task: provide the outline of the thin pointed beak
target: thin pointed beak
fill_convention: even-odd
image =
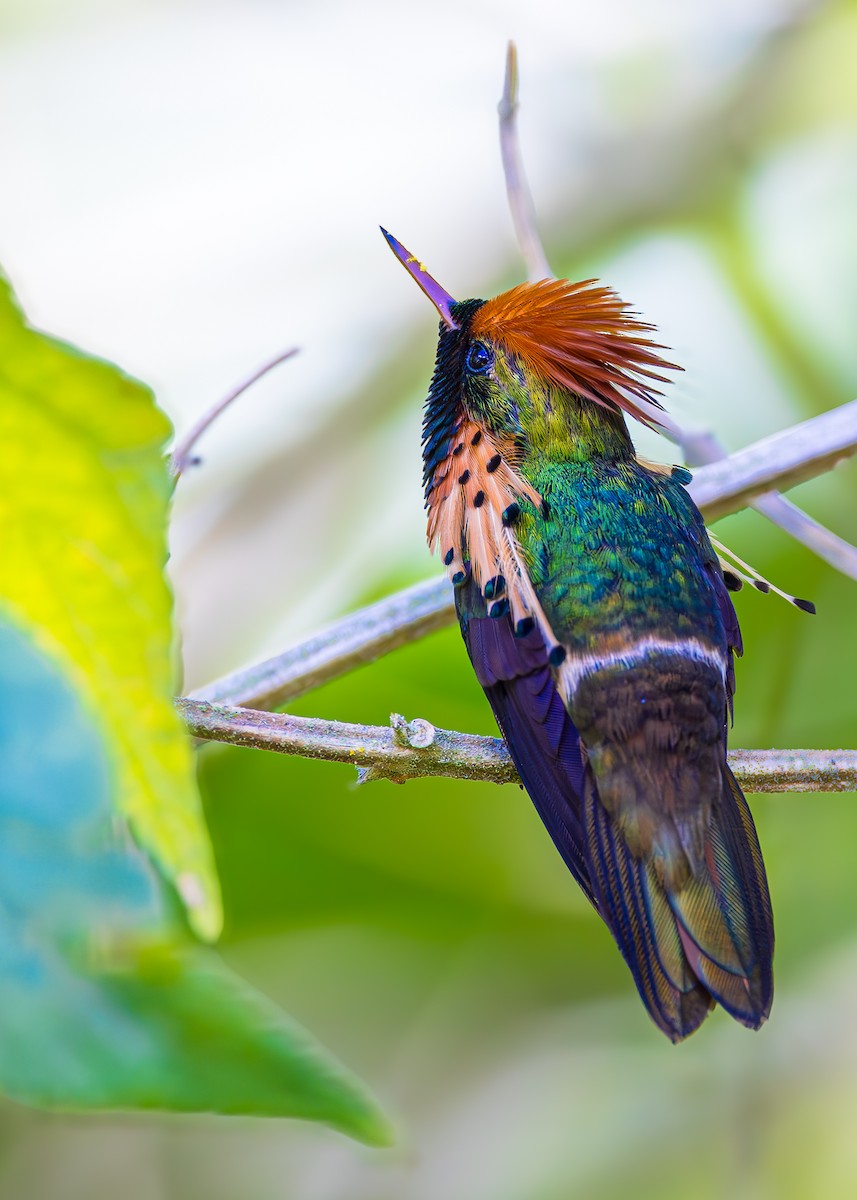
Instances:
[[[450,329],[460,328],[452,318],[450,306],[456,302],[425,269],[423,265],[394,237],[381,226],[381,231],[393,252],[437,309],[441,318]]]

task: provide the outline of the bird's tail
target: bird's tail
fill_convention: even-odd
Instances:
[[[596,902],[630,968],[643,1001],[656,1024],[676,1043],[696,1030],[716,1001],[745,1026],[757,1029],[769,1015],[773,995],[772,961],[774,937],[770,898],[757,836],[746,800],[724,760],[720,796],[712,804],[701,856],[679,885],[672,884],[655,859],[636,856],[629,847],[618,824],[603,805],[590,767],[584,783],[584,817],[590,873]]]

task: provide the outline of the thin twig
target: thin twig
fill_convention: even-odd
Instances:
[[[553,276],[538,230],[533,200],[524,169],[517,124],[518,96],[518,65],[515,45],[511,41],[508,46],[503,95],[498,107],[501,151],[507,199],[516,233],[519,249],[532,282]],[[796,506],[775,493],[758,496],[749,502],[756,510],[837,569],[852,578],[857,578],[857,549],[827,529]],[[686,431],[666,413],[652,409],[651,414],[666,436],[679,445],[687,463],[692,466],[713,462],[726,457],[726,450],[711,433]]]
[[[844,575],[857,580],[857,548],[811,517],[786,497],[777,492],[771,492],[758,497],[752,501],[752,507],[773,521],[786,532]]]
[[[255,708],[276,708],[321,685],[381,656],[398,647],[452,623],[454,614],[451,588],[445,579],[434,579],[413,586],[335,622],[320,634],[262,663],[232,673],[191,693],[195,699]],[[740,510],[754,496],[777,483],[787,486],[829,469],[838,459],[857,452],[857,400],[759,442],[721,462],[699,468],[689,489],[708,520]]]
[[[830,470],[840,462],[857,452],[857,399],[839,407],[765,438],[735,453],[728,458],[707,465],[696,472],[691,490],[695,501],[709,523],[747,506],[754,499],[776,488],[787,489]]]
[[[171,471],[177,479],[189,465],[195,465],[196,460],[192,453],[199,439],[213,422],[219,417],[226,408],[264,376],[277,366],[291,358],[298,353],[298,348],[293,347],[265,363],[206,412],[191,429],[182,441],[175,446],[170,459]]]
[[[350,763],[360,770],[359,782],[384,778],[399,782],[433,776],[498,783],[521,783],[503,740],[437,729],[421,718],[410,722],[394,713],[389,727],[368,726],[287,715],[181,699],[176,703],[190,733],[195,737],[315,759]],[[750,791],[765,792],[795,791],[837,792],[857,789],[857,751],[781,750],[737,750],[729,753],[729,762],[741,786]]]
[[[843,574],[857,580],[857,547],[843,539],[810,516],[778,491],[771,491],[751,500],[750,506],[776,524],[796,540]],[[686,461],[690,467],[717,462],[727,457],[729,453],[713,433],[701,432],[685,433],[682,447]]]
[[[454,617],[450,584],[444,577],[417,584],[347,616],[311,638],[268,660],[240,670],[191,693],[192,697],[221,704],[239,704],[252,708],[268,708],[280,706],[326,683],[451,623]]]
[[[498,105],[500,145],[508,201],[519,247],[532,283],[551,277],[552,273],[538,233],[532,196],[523,167],[517,130],[518,90],[518,75],[517,52],[514,42],[508,42],[503,93]]]

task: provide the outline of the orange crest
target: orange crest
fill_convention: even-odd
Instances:
[[[656,351],[665,349],[647,337],[655,328],[639,319],[612,290],[591,279],[572,284],[565,279],[522,284],[485,303],[474,315],[471,328],[472,337],[495,340],[538,375],[599,405],[620,408],[649,426],[658,421],[644,406],[661,407],[656,398],[659,393],[648,381],[669,382],[662,371],[681,369],[663,359]]]

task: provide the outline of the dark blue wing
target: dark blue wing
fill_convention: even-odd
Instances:
[[[456,591],[456,604],[464,640],[471,660],[526,789],[561,856],[589,899],[594,898],[585,856],[581,805],[583,766],[578,733],[554,685],[543,640],[536,628],[523,638],[515,637],[510,617],[491,618],[486,615],[485,604],[476,586],[469,580]]]

